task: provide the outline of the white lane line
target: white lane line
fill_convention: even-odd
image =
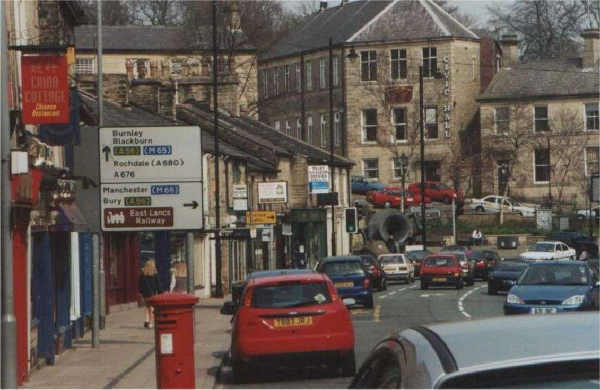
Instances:
[[[416,285],[409,288],[412,289],[416,289],[421,287],[417,285]]]
[[[407,289],[409,287],[405,287],[394,291],[389,292],[388,294],[379,296],[379,299],[382,299],[388,296],[388,295],[392,295],[398,293],[396,292],[401,292]]]
[[[387,297],[387,295],[383,295],[378,297],[380,298],[378,299],[382,299],[386,297]]]
[[[462,295],[458,301],[458,308],[461,313],[467,318],[471,318],[471,315],[467,313],[464,307],[463,300],[467,297],[472,293],[479,289],[483,288],[485,286],[480,286],[472,289],[467,292],[463,295]]]
[[[391,292],[387,295],[391,295],[389,296],[396,294],[397,291],[393,291]]]

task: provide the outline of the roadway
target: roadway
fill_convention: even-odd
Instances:
[[[491,317],[503,315],[502,306],[506,294],[495,296],[487,296],[487,282],[477,280],[475,285],[459,290],[449,287],[431,287],[427,290],[420,290],[420,280],[408,285],[403,282],[388,282],[388,290],[375,293],[375,309],[350,308],[355,331],[355,350],[358,369],[375,345],[388,334],[416,325],[449,321],[468,321],[474,319]],[[352,378],[337,377],[329,368],[317,368],[286,370],[262,370],[256,382],[239,385],[234,382],[231,366],[224,366],[217,387],[226,388],[347,388]]]

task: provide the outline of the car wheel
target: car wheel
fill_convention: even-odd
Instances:
[[[353,376],[357,373],[356,372],[355,354],[353,350],[351,353],[346,356],[344,356],[341,362],[341,364],[342,376],[347,377]]]
[[[383,291],[387,290],[387,280],[386,278],[382,278],[382,280],[380,282],[379,291]]]
[[[460,278],[456,285],[456,289],[459,290],[463,288],[464,286],[464,280],[461,278]]]
[[[497,293],[496,289],[492,286],[493,285],[488,284],[488,295],[496,295]]]
[[[421,280],[420,289],[423,290],[427,290],[429,286],[428,285],[428,284],[422,281]]]
[[[244,363],[239,359],[233,359],[232,362],[232,367],[235,380],[239,383],[244,383],[248,381],[250,377],[249,374],[249,370],[248,363]]]
[[[365,305],[364,303],[365,308],[372,309],[374,306],[374,302],[372,294],[365,302]]]
[[[388,201],[384,203],[383,207],[387,209],[387,208],[391,208],[391,203]]]
[[[476,212],[484,212],[485,210],[483,206],[477,206],[475,209]]]

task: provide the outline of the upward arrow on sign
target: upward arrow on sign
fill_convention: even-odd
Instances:
[[[111,152],[111,150],[109,146],[104,146],[102,149],[102,153],[106,154],[105,155],[105,161],[108,162],[109,160],[109,156]]]

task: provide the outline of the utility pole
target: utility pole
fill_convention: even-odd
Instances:
[[[335,170],[334,165],[334,138],[333,103],[333,48],[332,39],[330,36],[329,41],[329,116],[330,138],[330,164],[331,186],[331,192],[335,194],[335,183],[334,174]],[[336,240],[335,217],[335,204],[332,203],[331,208],[332,217],[331,222],[331,234],[332,256],[336,256]]]
[[[213,109],[214,131],[214,153],[215,163],[214,161],[215,175],[215,227],[216,235],[215,239],[216,273],[215,297],[223,297],[222,278],[221,274],[222,270],[222,257],[221,248],[220,225],[220,197],[219,152],[218,119],[218,89],[217,85],[218,59],[218,41],[217,20],[216,16],[217,8],[217,0],[212,0],[212,15],[213,49]]]
[[[0,142],[1,154],[0,158],[1,164],[1,245],[1,288],[2,292],[1,307],[2,311],[1,322],[1,388],[17,388],[16,321],[14,310],[13,263],[11,216],[12,207],[11,200],[11,143],[10,120],[8,101],[9,70],[8,63],[8,35],[6,23],[6,2],[0,2],[0,89],[1,93],[0,102]]]
[[[421,229],[423,250],[427,250],[426,237],[425,212],[425,161],[424,157],[425,151],[424,124],[424,111],[423,107],[424,103],[424,95],[423,66],[419,66],[419,98],[420,120],[420,159],[421,181]]]

